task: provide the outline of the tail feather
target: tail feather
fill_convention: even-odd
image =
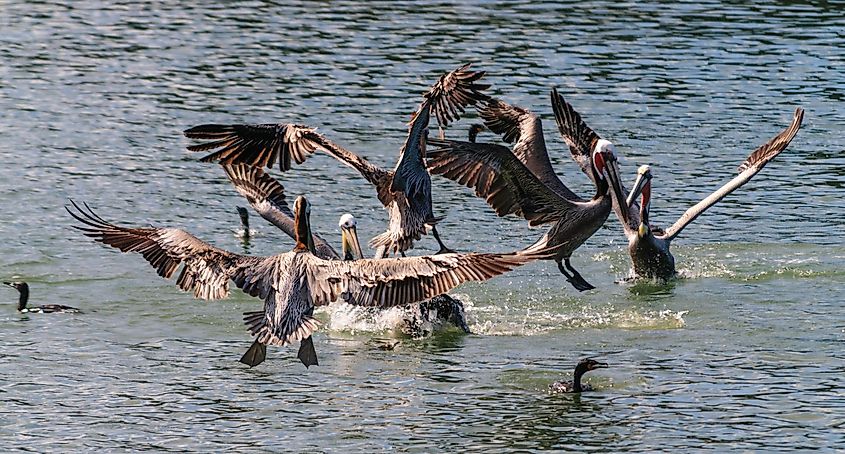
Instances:
[[[413,247],[414,239],[418,240],[422,237],[418,234],[416,238],[408,237],[401,237],[397,238],[391,231],[386,231],[372,238],[369,243],[369,246],[376,249],[383,247],[387,253],[392,253],[403,252]]]

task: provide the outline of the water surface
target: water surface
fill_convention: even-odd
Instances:
[[[779,1],[746,6],[730,2],[472,2],[356,3],[175,2],[123,3],[82,1],[63,4],[10,1],[0,8],[0,214],[2,278],[30,281],[34,303],[73,304],[86,312],[77,316],[24,316],[14,313],[15,291],[4,289],[0,319],[0,440],[7,449],[46,451],[142,450],[349,451],[485,451],[563,449],[610,451],[845,449],[843,266],[845,159],[843,155],[845,18],[838,7]],[[222,302],[198,302],[159,277],[137,256],[122,255],[79,236],[63,208],[69,198],[90,203],[105,217],[133,225],[177,225],[222,248],[243,253],[245,247],[233,236],[240,199],[217,166],[197,163],[180,131],[199,123],[294,121],[320,127],[321,132],[384,166],[393,166],[406,131],[405,124],[427,86],[442,72],[468,61],[487,71],[494,95],[537,112],[545,122],[551,158],[562,179],[581,195],[592,193],[554,129],[548,91],[555,85],[601,136],[614,142],[629,180],[640,163],[654,166],[653,221],[669,226],[684,210],[731,178],[746,155],[788,125],[796,105],[807,109],[804,126],[791,146],[752,181],[687,228],[673,248],[683,278],[666,285],[617,283],[630,270],[623,236],[614,219],[576,253],[572,262],[599,289],[577,294],[550,263],[533,264],[482,285],[470,284],[455,291],[467,304],[473,336],[449,332],[421,340],[404,340],[395,351],[380,351],[376,339],[391,336],[382,322],[335,326],[315,336],[321,365],[305,371],[290,348],[270,348],[268,362],[249,370],[236,361],[250,342],[239,315],[261,303],[238,292]],[[386,218],[370,187],[354,172],[319,153],[281,179],[290,194],[310,197],[315,229],[334,239],[340,213],[356,213],[362,238],[380,233]],[[467,189],[435,177],[435,211],[446,216],[440,228],[447,244],[461,250],[504,251],[524,246],[543,233],[516,219],[500,219]],[[548,395],[547,383],[568,375],[578,358],[594,354],[612,366],[587,377],[599,391],[581,396]],[[291,241],[255,217],[260,234],[246,250],[269,256],[292,246]],[[436,241],[427,237],[417,245],[420,254],[437,250]],[[460,138],[472,116],[447,132]]]

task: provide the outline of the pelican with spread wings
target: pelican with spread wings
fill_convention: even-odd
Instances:
[[[616,210],[629,243],[628,250],[632,260],[634,273],[638,277],[663,280],[672,278],[676,273],[674,256],[670,252],[671,242],[691,223],[709,208],[749,181],[769,162],[786,149],[801,127],[804,113],[803,108],[796,108],[792,122],[787,128],[751,153],[739,167],[739,174],[720,188],[690,208],[671,226],[667,230],[658,229],[650,224],[649,215],[652,191],[651,186],[652,175],[650,167],[646,165],[639,168],[637,179],[625,202],[626,207],[634,206],[637,196],[641,197],[639,210]]]
[[[81,225],[75,227],[94,240],[126,252],[139,252],[163,278],[171,278],[182,264],[176,285],[200,299],[220,299],[229,295],[229,281],[251,296],[264,300],[264,311],[246,312],[244,319],[255,340],[241,361],[251,365],[262,363],[266,354],[266,345],[287,345],[300,340],[298,358],[307,366],[318,364],[311,334],[320,326],[313,314],[314,308],[339,299],[354,305],[384,308],[409,304],[442,294],[467,281],[483,281],[545,256],[545,252],[479,253],[455,253],[403,258],[368,259],[353,261],[325,260],[314,255],[315,248],[309,220],[310,204],[301,195],[294,202],[294,224],[296,245],[292,251],[268,257],[240,255],[217,248],[180,229],[170,228],[118,226],[100,217],[85,204],[65,208]]]
[[[595,185],[596,191],[591,199],[583,199],[570,190],[556,175],[551,165],[546,147],[540,118],[529,110],[491,98],[478,109],[487,129],[502,136],[506,142],[515,142],[512,150],[497,144],[472,142],[479,128],[470,129],[470,142],[447,140],[431,140],[430,144],[437,148],[428,153],[429,171],[474,189],[477,196],[485,199],[499,216],[514,214],[527,220],[531,226],[552,224],[551,228],[530,249],[555,248],[557,252],[549,258],[556,261],[559,270],[576,290],[583,291],[593,288],[570,263],[570,256],[604,224],[611,211],[611,190],[621,191],[616,160],[612,143],[601,138],[582,121],[580,115],[553,89],[551,96],[557,124],[564,139],[569,145],[572,157]]]
[[[208,142],[187,147],[191,151],[217,150],[200,159],[205,162],[219,162],[223,164],[246,164],[259,167],[272,167],[277,161],[281,172],[289,171],[293,162],[300,164],[317,150],[322,150],[361,173],[367,181],[374,185],[379,199],[389,214],[388,230],[371,240],[370,245],[381,250],[383,254],[399,252],[403,254],[430,228],[440,247],[439,253],[451,252],[442,242],[436,228],[437,219],[433,213],[430,176],[425,165],[426,144],[430,115],[435,116],[441,126],[459,118],[465,107],[487,98],[481,91],[487,89],[488,85],[476,83],[485,73],[480,71],[470,71],[468,64],[441,76],[437,83],[427,92],[409,124],[409,131],[395,168],[388,170],[378,167],[359,155],[340,146],[308,126],[293,124],[228,125],[208,124],[197,126],[183,132],[187,137]]]
[[[264,172],[262,168],[245,165],[221,166],[235,188],[261,216],[295,239],[294,215],[286,201],[284,188],[280,182]],[[435,327],[454,325],[466,333],[470,333],[466,320],[464,307],[461,301],[447,294],[442,294],[432,299],[409,305],[406,312],[412,316],[402,319],[399,330],[415,337],[427,332],[421,328],[428,325]],[[339,255],[324,239],[312,232],[316,256],[326,260],[359,260],[364,258],[358,238],[356,218],[347,212],[342,215],[338,224],[341,231],[341,251]],[[376,307],[363,312],[373,316],[380,311]]]

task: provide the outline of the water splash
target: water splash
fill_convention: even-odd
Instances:
[[[535,308],[525,308],[521,313],[506,307],[491,306],[475,310],[473,315],[483,313],[487,316],[482,320],[471,320],[470,324],[472,332],[477,334],[503,336],[518,336],[535,335],[559,329],[600,328],[644,329],[679,329],[685,326],[684,316],[689,311],[618,309],[611,305],[600,307],[587,305],[568,312],[556,312]]]

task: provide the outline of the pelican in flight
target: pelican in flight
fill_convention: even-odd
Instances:
[[[545,143],[540,118],[529,110],[494,99],[489,100],[477,110],[490,131],[502,135],[507,143],[515,142],[512,151],[502,145],[444,140],[431,140],[430,144],[439,148],[428,153],[428,166],[431,173],[440,175],[474,189],[477,196],[485,199],[499,216],[515,214],[524,218],[533,226],[551,223],[551,228],[529,250],[556,248],[556,253],[549,258],[556,261],[559,270],[578,291],[594,289],[570,263],[571,254],[602,226],[610,213],[612,205],[610,190],[620,191],[617,163],[612,143],[601,138],[581,121],[579,114],[554,89],[551,93],[552,104],[561,134],[569,146],[573,158],[594,183],[596,191],[592,199],[582,199],[565,186],[555,173],[551,165]],[[470,131],[472,140],[479,128]]]
[[[263,171],[262,168],[245,165],[221,166],[235,188],[261,216],[295,239],[294,216],[285,199],[285,190],[281,183]],[[411,316],[402,321],[401,331],[415,337],[421,337],[427,334],[426,326],[442,326],[446,322],[450,322],[466,333],[471,333],[466,321],[463,303],[447,294],[442,294],[432,299],[418,303],[408,308]],[[341,254],[337,253],[323,238],[312,232],[312,236],[315,246],[315,255],[326,260],[359,260],[364,258],[357,234],[357,222],[354,216],[348,213],[341,216],[338,224],[341,231]],[[373,308],[372,316],[378,310]]]
[[[217,150],[200,159],[205,162],[218,161],[222,164],[247,164],[259,167],[271,167],[278,161],[281,172],[289,170],[294,160],[298,165],[318,149],[325,151],[345,164],[359,171],[376,189],[379,199],[389,213],[389,229],[371,240],[370,246],[381,250],[381,254],[403,253],[430,228],[440,247],[439,253],[452,252],[442,242],[436,228],[437,219],[433,214],[430,176],[425,167],[426,144],[430,115],[434,115],[441,126],[458,119],[466,106],[487,98],[481,91],[487,89],[490,85],[476,83],[485,73],[470,71],[468,63],[440,77],[438,82],[427,92],[409,124],[409,131],[396,166],[392,171],[380,168],[358,155],[334,143],[311,127],[294,124],[225,125],[207,124],[194,127],[183,132],[188,138],[208,141],[187,147],[191,151]]]
[[[65,208],[81,224],[75,227],[94,240],[126,252],[139,252],[162,277],[169,278],[184,264],[176,282],[177,286],[201,299],[220,299],[229,295],[229,280],[250,296],[262,298],[265,310],[245,313],[244,320],[256,339],[241,361],[257,364],[264,360],[267,344],[283,346],[300,340],[299,359],[307,366],[318,364],[311,335],[320,326],[313,314],[314,308],[338,300],[361,306],[385,308],[414,303],[442,294],[467,281],[483,281],[542,257],[544,253],[518,251],[510,253],[450,253],[438,255],[401,258],[365,259],[354,261],[325,260],[316,256],[309,220],[310,204],[301,195],[294,202],[294,221],[296,245],[292,251],[268,257],[240,255],[217,248],[180,229],[149,227],[125,227],[112,224],[99,216],[84,203],[84,209],[72,201],[73,208]]]
[[[638,213],[633,210],[616,210],[629,243],[628,250],[632,260],[634,273],[638,277],[663,280],[671,279],[676,273],[675,260],[670,251],[671,242],[692,222],[709,208],[749,181],[769,162],[786,149],[801,127],[804,113],[803,108],[797,108],[791,124],[772,139],[755,150],[748,157],[738,168],[739,174],[720,188],[690,208],[671,226],[665,230],[652,226],[649,221],[649,214],[652,190],[651,185],[652,176],[650,167],[646,165],[639,168],[636,182],[625,202],[625,206],[632,207],[637,196],[641,196]]]

